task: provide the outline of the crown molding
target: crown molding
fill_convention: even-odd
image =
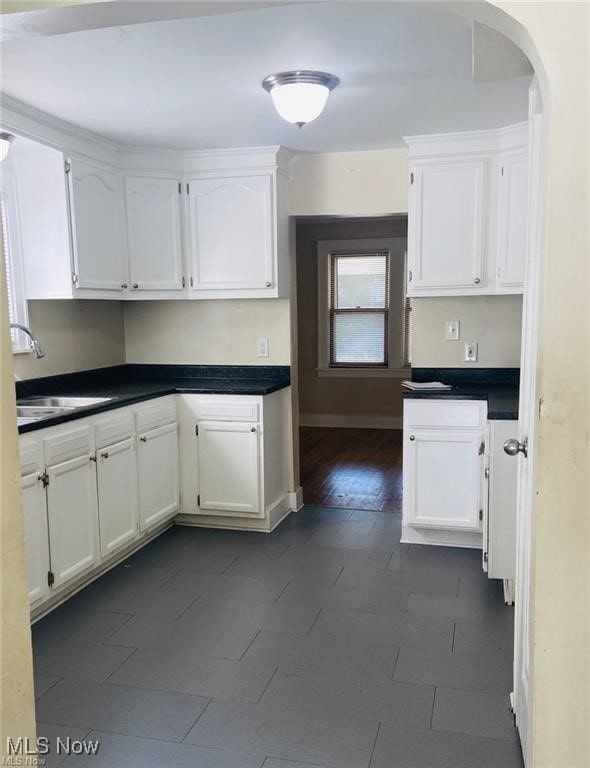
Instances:
[[[528,137],[528,130],[526,121],[494,129],[488,129],[423,135],[407,136],[403,138],[408,147],[410,159],[427,158],[431,156],[439,156],[459,154],[496,153],[503,150],[520,148],[526,146]]]

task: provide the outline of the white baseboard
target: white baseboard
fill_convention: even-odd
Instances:
[[[341,414],[300,414],[299,421],[300,426],[309,427],[361,428],[380,429],[402,429],[402,416],[394,417],[375,416],[360,414],[345,415]]]
[[[304,506],[303,497],[303,489],[300,485],[295,492],[291,492],[288,494],[289,500],[289,504],[291,511],[298,511]]]

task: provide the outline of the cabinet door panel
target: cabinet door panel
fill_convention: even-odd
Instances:
[[[504,157],[501,162],[501,172],[499,186],[497,276],[497,282],[500,293],[503,289],[523,291],[525,278],[527,206],[528,196],[528,165],[526,151]]]
[[[181,199],[177,180],[126,177],[125,182],[130,278],[131,286],[137,284],[139,290],[182,290],[182,261],[181,220],[180,211]]]
[[[408,284],[409,293],[417,289],[437,288],[481,290],[485,281],[484,266],[484,231],[486,159],[465,160],[454,158],[445,162],[417,165],[413,171],[414,182],[410,188],[408,267],[412,274]]]
[[[135,450],[135,439],[131,437],[116,444],[100,449],[97,453],[97,472],[100,549],[103,558],[135,539],[138,533],[137,494],[137,468]]]
[[[179,503],[178,450],[177,424],[173,423],[144,433],[139,436],[137,455],[140,525],[142,530],[149,528],[174,515],[178,509]]]
[[[78,278],[77,289],[121,291],[122,283],[126,282],[126,260],[123,223],[124,200],[121,177],[109,169],[74,158],[70,160],[69,184],[72,233],[75,268]]]
[[[260,503],[261,494],[259,429],[256,425],[247,423],[202,421],[199,425],[198,448],[199,472],[200,510],[201,514],[211,514],[232,512],[238,515],[264,517],[264,512]]]
[[[247,176],[242,177],[219,179],[196,179],[190,181],[189,209],[193,286],[195,290],[242,290],[268,288],[274,284],[273,267],[274,238],[273,233],[273,200],[271,176]]]
[[[98,562],[98,527],[96,477],[95,466],[88,454],[47,468],[48,481],[47,496],[51,567],[55,577],[54,586],[56,587],[88,570]]]
[[[22,478],[21,482],[25,537],[25,544],[30,603],[35,603],[49,594],[48,573],[50,569],[46,495],[45,490],[37,472]]]
[[[404,441],[404,489],[408,521],[412,526],[461,530],[479,530],[479,512],[481,505],[482,456],[478,454],[484,435],[478,431],[453,431],[449,430],[431,431],[413,429]]]

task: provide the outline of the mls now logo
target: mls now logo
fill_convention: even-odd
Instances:
[[[7,750],[8,760],[3,762],[8,765],[42,765],[45,761],[40,756],[48,755],[52,750],[52,746],[48,737],[39,737],[33,742],[27,737],[19,737],[15,739],[7,737]],[[84,740],[56,737],[55,752],[59,755],[97,755],[101,743],[97,740]],[[22,758],[30,758],[23,762]],[[12,758],[17,758],[17,762]]]

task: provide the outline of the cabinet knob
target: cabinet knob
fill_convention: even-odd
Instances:
[[[147,437],[143,436],[139,438],[140,442],[144,442],[143,443],[147,442]]]
[[[254,433],[256,432],[256,427],[251,427],[251,430],[250,431]]]
[[[107,452],[102,452],[101,454],[101,458],[105,459],[109,458],[109,453]]]
[[[122,289],[127,289],[128,287],[128,283],[122,283],[121,286]]]
[[[265,285],[267,287],[271,287],[272,283],[270,282],[266,282]]]
[[[481,281],[479,277],[475,277],[474,279],[474,283],[477,284],[479,284]]]
[[[410,441],[414,441],[415,439],[415,435],[410,435],[409,438]]]
[[[408,275],[408,282],[411,282],[413,278],[413,274],[412,270],[409,270]]]
[[[138,283],[133,283],[132,287],[134,288],[132,289],[138,289],[139,287]]]

